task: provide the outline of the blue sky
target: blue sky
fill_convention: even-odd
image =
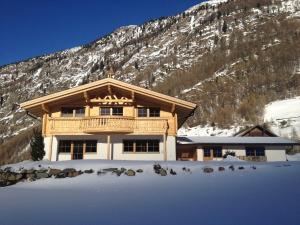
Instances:
[[[141,24],[146,21],[164,16],[173,15],[183,11],[193,5],[198,4],[202,0],[150,0],[146,1],[140,0],[112,0],[108,1],[96,0],[27,0],[0,0],[0,7],[1,11],[0,16],[0,66],[36,56],[70,48],[87,43],[111,32],[121,26],[135,24]]]

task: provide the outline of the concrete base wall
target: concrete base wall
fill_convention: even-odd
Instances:
[[[108,158],[116,160],[151,160],[160,161],[164,160],[164,142],[163,135],[146,135],[142,136],[130,135],[111,135],[110,151],[108,155],[107,136],[105,135],[88,135],[84,136],[53,136],[53,138],[49,137],[44,137],[45,149],[46,153],[44,159],[48,160],[55,161],[71,160],[71,153],[59,153],[58,148],[59,140],[97,140],[97,153],[85,153],[83,157],[85,159],[108,159]],[[123,140],[140,140],[142,139],[156,139],[160,141],[159,146],[159,153],[131,153],[123,152]],[[176,160],[176,138],[173,136],[166,136],[166,152],[167,160]]]

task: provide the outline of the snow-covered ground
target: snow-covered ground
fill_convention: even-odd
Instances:
[[[152,168],[153,162],[109,161],[91,160],[83,161],[49,162],[26,162],[13,165],[13,169],[37,167],[40,163],[44,168],[49,166],[57,168],[73,167],[79,169],[100,169],[112,167],[121,167],[137,169],[142,168],[144,172],[133,177],[108,175],[85,174],[74,178],[58,179],[42,179],[31,183],[26,182],[0,189],[0,225],[21,225],[48,224],[69,225],[118,224],[122,225],[167,224],[197,225],[202,224],[211,225],[234,224],[253,225],[257,224],[288,225],[300,224],[300,162],[262,163],[251,163],[242,161],[200,162],[162,162],[161,166],[174,169],[178,174],[174,176],[170,175],[163,177],[154,173]],[[201,171],[206,165],[215,169],[214,173],[206,174]],[[225,171],[218,173],[217,169],[220,165],[225,167]],[[228,165],[235,165],[235,171],[228,170]],[[183,172],[182,167],[190,168],[191,172]],[[237,166],[243,166],[245,170],[238,170]],[[254,164],[256,169],[251,168]]]
[[[280,136],[291,138],[295,138],[295,134],[300,139],[300,96],[284,100],[276,101],[269,103],[265,108],[264,121],[270,124],[271,130]]]

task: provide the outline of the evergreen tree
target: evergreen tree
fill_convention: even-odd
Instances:
[[[222,30],[225,34],[226,33],[228,28],[227,25],[226,21],[224,21],[222,28]]]
[[[44,142],[42,134],[40,129],[34,129],[33,136],[30,142],[31,152],[31,156],[34,161],[42,160],[45,154],[44,147]]]

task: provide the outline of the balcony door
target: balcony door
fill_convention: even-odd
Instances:
[[[74,141],[73,146],[73,152],[72,159],[74,160],[78,160],[83,159],[83,148],[84,142],[82,141]]]

